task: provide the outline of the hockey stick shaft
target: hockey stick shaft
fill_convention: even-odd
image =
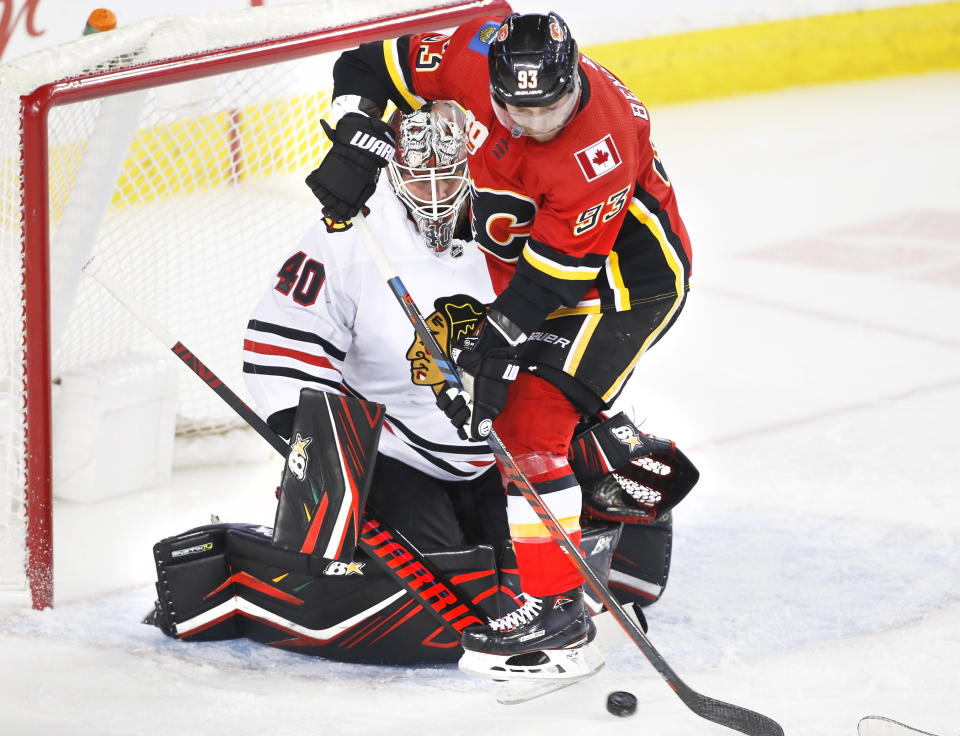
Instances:
[[[374,518],[368,512],[359,534],[357,545],[420,604],[441,625],[457,638],[466,626],[481,623],[485,617],[471,602],[460,597],[416,547],[399,532]],[[99,283],[126,309],[147,328],[193,372],[284,458],[289,454],[290,446],[269,425],[163,325],[150,314],[140,308],[123,287],[101,268],[94,257],[81,269]]]
[[[782,736],[783,731],[779,724],[768,717],[750,710],[701,695],[684,683],[672,669],[586,561],[583,555],[522,471],[496,432],[492,429],[486,439],[507,481],[515,484],[550,534],[553,540],[567,555],[594,593],[667,683],[693,712],[706,719],[750,736]],[[452,385],[462,389],[462,384],[457,370],[426,324],[415,302],[395,269],[380,247],[363,215],[358,215],[354,220],[374,261],[413,327],[447,381]]]
[[[278,435],[234,392],[219,379],[214,372],[210,369],[151,314],[140,308],[126,292],[122,286],[101,268],[96,258],[92,258],[81,269],[99,283],[129,312],[151,332],[195,374],[281,455],[286,456],[290,449],[288,444]]]

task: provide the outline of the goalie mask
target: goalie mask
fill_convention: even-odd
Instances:
[[[451,256],[459,257],[463,246],[451,242],[460,214],[469,192],[466,145],[466,115],[456,103],[442,101],[428,103],[413,113],[403,114],[398,110],[389,119],[397,141],[395,159],[388,164],[388,177],[395,192],[407,208],[428,248],[438,255],[450,251]]]

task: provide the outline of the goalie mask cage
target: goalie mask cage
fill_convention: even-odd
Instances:
[[[63,372],[137,355],[139,360],[177,361],[80,268],[91,257],[135,295],[140,305],[167,325],[234,389],[242,387],[242,342],[245,323],[272,266],[319,217],[319,207],[302,181],[323,155],[327,142],[317,121],[327,114],[332,65],[339,51],[362,43],[431,29],[450,28],[478,15],[510,13],[505,1],[431,2],[424,0],[327,0],[315,3],[153,19],[40,51],[0,67],[0,185],[3,189],[0,262],[0,602],[23,599],[39,609],[53,604],[53,385]],[[240,422],[190,371],[178,366],[177,433],[222,433]]]

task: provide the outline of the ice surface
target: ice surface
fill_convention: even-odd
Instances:
[[[960,97],[960,74],[942,74],[812,89],[653,110],[654,139],[673,180],[696,248],[694,286],[686,311],[668,337],[643,359],[622,403],[647,430],[676,440],[702,470],[702,482],[677,511],[674,568],[663,600],[648,610],[652,640],[684,680],[704,694],[761,711],[780,721],[789,735],[852,736],[861,715],[878,712],[945,736],[960,732],[956,694],[960,656],[960,432]],[[733,733],[691,715],[636,651],[605,630],[609,665],[594,679],[522,706],[497,706],[489,686],[446,668],[364,667],[313,660],[247,642],[182,645],[137,622],[153,602],[150,546],[161,537],[207,521],[212,512],[227,520],[270,523],[277,466],[262,464],[179,471],[171,487],[90,506],[57,505],[57,610],[10,614],[0,621],[0,734],[275,734],[306,732],[325,736],[522,733],[538,736],[568,731],[686,736]],[[624,721],[605,713],[605,695],[622,688],[639,697],[638,715]]]

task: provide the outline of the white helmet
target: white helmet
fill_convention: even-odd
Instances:
[[[460,213],[469,192],[466,145],[466,115],[456,103],[439,101],[427,103],[415,112],[403,114],[398,110],[391,117],[389,123],[393,127],[397,144],[395,159],[388,164],[388,177],[397,195],[409,210],[428,248],[438,255],[449,250],[454,258],[462,254],[462,245],[451,243]]]

